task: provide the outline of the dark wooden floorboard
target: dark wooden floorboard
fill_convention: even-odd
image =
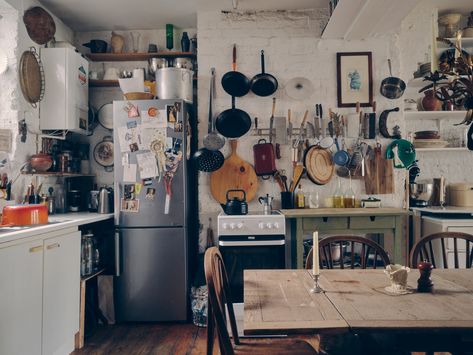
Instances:
[[[147,324],[123,324],[100,327],[94,335],[86,340],[84,348],[74,351],[72,355],[122,355],[175,355],[204,355],[206,352],[206,328],[200,328],[192,324],[157,323]]]

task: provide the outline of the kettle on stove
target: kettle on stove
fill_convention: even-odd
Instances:
[[[226,200],[227,200],[225,205],[222,204],[222,207],[226,215],[246,215],[248,212],[248,205],[246,201],[246,191],[239,189],[233,189],[227,191],[226,196]],[[228,194],[232,192],[241,192],[243,196],[242,199],[235,196],[231,199],[230,199]]]
[[[113,211],[113,189],[109,187],[101,187],[99,191],[98,200],[98,213],[106,214],[114,212]]]

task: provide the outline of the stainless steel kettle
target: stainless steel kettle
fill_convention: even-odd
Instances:
[[[106,214],[114,212],[113,211],[113,189],[109,187],[103,187],[99,189],[98,206],[98,213]]]

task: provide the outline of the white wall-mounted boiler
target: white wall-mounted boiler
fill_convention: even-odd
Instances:
[[[72,48],[41,48],[41,60],[44,68],[45,84],[45,90],[44,97],[40,104],[40,130],[65,130],[83,134],[88,134],[88,61],[79,53]]]

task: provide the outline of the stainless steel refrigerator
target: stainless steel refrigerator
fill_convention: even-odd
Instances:
[[[181,100],[144,100],[142,101],[114,101],[113,106],[115,226],[115,258],[116,278],[114,284],[115,308],[117,321],[183,321],[187,319],[188,309],[188,254],[190,194],[188,170],[188,158],[190,154],[189,122],[193,106]]]

